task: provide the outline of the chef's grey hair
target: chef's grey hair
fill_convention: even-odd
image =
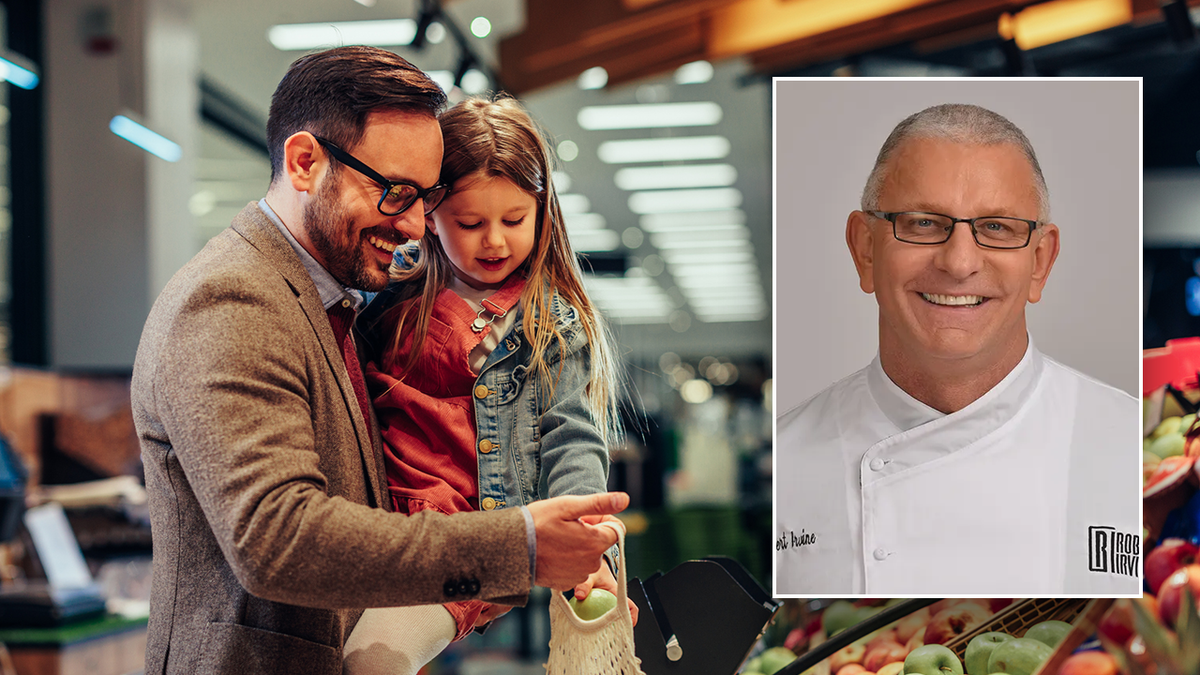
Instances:
[[[943,104],[927,108],[908,117],[896,126],[883,144],[862,194],[861,208],[865,211],[879,210],[879,200],[888,170],[888,161],[903,141],[914,138],[939,138],[961,143],[985,145],[1011,144],[1021,150],[1028,160],[1033,170],[1039,207],[1038,221],[1049,222],[1049,195],[1044,176],[1030,141],[1022,131],[1008,119],[994,112],[975,105],[963,104]]]

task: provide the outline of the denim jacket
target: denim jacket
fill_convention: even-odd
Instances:
[[[575,309],[555,294],[551,305],[565,348],[565,355],[555,340],[545,352],[550,374],[556,379],[552,394],[530,367],[531,345],[524,335],[520,305],[514,326],[487,359],[472,389],[476,422],[479,501],[481,510],[519,506],[547,497],[605,492],[607,484],[608,451],[585,403],[589,373],[589,353],[586,333]],[[404,284],[395,282],[371,299],[357,320],[366,340],[367,357],[380,364],[388,329],[379,322],[384,312],[396,302]]]

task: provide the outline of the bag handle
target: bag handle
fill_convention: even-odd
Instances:
[[[626,529],[622,521],[614,519],[603,521],[598,525],[611,527],[617,534],[618,539],[617,546],[620,559],[616,576],[618,585],[617,604],[614,610],[596,619],[586,621],[577,616],[570,607],[563,593],[559,591],[552,592],[551,603],[558,605],[574,628],[581,631],[588,631],[597,630],[614,621],[623,620],[632,625],[632,618],[628,606],[627,586],[624,560],[625,562],[624,538]]]

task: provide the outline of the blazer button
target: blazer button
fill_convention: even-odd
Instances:
[[[455,580],[449,580],[444,583],[443,590],[444,594],[448,597],[453,597],[457,594],[458,590],[458,585]]]
[[[474,387],[474,396],[479,399],[483,399],[487,397],[490,392],[486,385],[481,384]]]
[[[486,511],[493,510],[496,506],[496,501],[490,497],[485,497],[481,502],[481,508]]]
[[[489,453],[496,447],[494,443],[488,439],[484,439],[478,443],[479,450],[485,454]]]
[[[464,596],[473,595],[471,591],[471,586],[468,580],[461,580],[458,586],[458,590],[459,594]]]
[[[480,582],[477,579],[473,578],[467,581],[469,587],[467,592],[472,595],[476,595],[480,592],[481,588]]]

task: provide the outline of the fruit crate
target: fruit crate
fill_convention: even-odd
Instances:
[[[1021,637],[1033,625],[1044,621],[1057,620],[1075,624],[1077,618],[1083,616],[1090,600],[1086,598],[1031,598],[1018,600],[994,615],[989,621],[968,632],[963,634],[946,644],[961,660],[965,660],[966,647],[972,638],[983,633],[995,631],[1006,633],[1015,637]]]

